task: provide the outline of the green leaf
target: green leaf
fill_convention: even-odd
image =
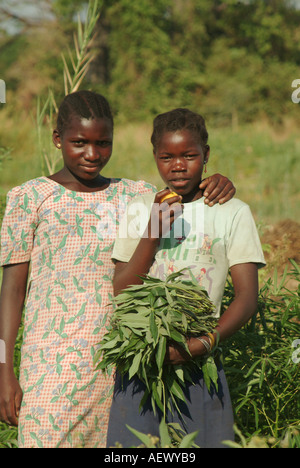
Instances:
[[[159,426],[159,431],[161,443],[161,447],[163,448],[167,446],[170,446],[172,442],[171,438],[169,434],[168,426],[164,420],[162,418],[162,420]]]
[[[177,341],[175,342],[181,343],[185,342],[185,337],[176,330],[173,329],[170,334],[172,340]]]
[[[142,356],[142,353],[138,353],[134,358],[129,370],[129,379],[131,379],[137,372],[138,371]]]
[[[170,388],[170,390],[173,394],[175,396],[180,399],[180,400],[185,401],[185,397],[182,389],[179,384],[176,380],[174,380]]]
[[[191,448],[193,445],[193,443],[199,432],[200,431],[195,431],[195,432],[188,434],[183,438],[179,446],[179,448]]]
[[[160,337],[157,349],[156,355],[155,355],[157,366],[159,371],[162,369],[165,357],[166,352],[166,348],[167,340],[163,335],[162,337]]]
[[[153,404],[155,402],[158,408],[163,412],[164,412],[164,406],[162,400],[162,398],[158,391],[160,389],[162,389],[161,382],[158,382],[155,380],[152,384],[151,388],[152,394],[152,399],[154,402],[152,400],[152,405],[154,410],[154,413],[156,413],[155,409],[155,405]],[[158,384],[160,383],[160,387]]]
[[[158,329],[155,320],[155,314],[153,310],[152,310],[150,314],[150,330],[155,343],[157,343],[158,335]]]
[[[142,433],[134,429],[127,425],[126,426],[147,448],[155,448],[155,446],[151,440],[151,438],[145,434]]]

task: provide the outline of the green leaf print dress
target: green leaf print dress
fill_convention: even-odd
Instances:
[[[114,265],[110,257],[119,223],[127,204],[135,195],[155,191],[154,187],[142,181],[135,182],[125,179],[111,179],[109,187],[105,190],[91,193],[74,192],[45,177],[41,177],[14,188],[8,194],[6,211],[1,230],[1,266],[31,261],[24,317],[24,330],[20,371],[20,382],[23,392],[23,398],[19,421],[19,448],[37,447],[46,448],[106,447],[107,428],[113,385],[113,376],[105,378],[102,374],[94,371],[93,358],[97,345],[105,332],[112,309],[111,305]]]

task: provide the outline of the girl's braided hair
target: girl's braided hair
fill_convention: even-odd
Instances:
[[[108,101],[102,95],[89,91],[82,90],[70,94],[66,96],[60,105],[57,120],[57,130],[62,135],[73,117],[91,119],[100,118],[107,118],[111,123],[113,128],[113,118]]]
[[[151,138],[151,142],[155,151],[164,132],[175,132],[179,130],[188,130],[194,133],[199,139],[202,146],[206,146],[208,139],[208,133],[206,127],[204,118],[199,114],[184,108],[178,108],[159,115],[153,120],[153,132]]]

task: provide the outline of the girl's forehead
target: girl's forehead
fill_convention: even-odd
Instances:
[[[157,146],[174,145],[180,144],[193,145],[201,145],[201,140],[200,135],[195,132],[188,129],[180,129],[182,130],[171,131],[167,131],[163,132]]]
[[[106,117],[100,118],[87,118],[76,115],[73,115],[70,119],[69,124],[66,129],[66,130],[73,131],[80,131],[84,130],[97,129],[103,131],[112,131],[112,125],[109,119],[105,118]]]

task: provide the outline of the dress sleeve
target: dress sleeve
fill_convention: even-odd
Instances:
[[[259,269],[266,265],[257,229],[249,206],[243,203],[243,206],[239,209],[234,218],[232,223],[227,246],[227,257],[229,261],[229,267],[237,264],[246,263],[257,263]]]
[[[37,224],[37,218],[36,199],[32,190],[25,185],[23,186],[15,187],[8,193],[6,207],[1,229],[1,238],[0,265],[3,266],[11,264],[22,263],[30,261],[33,245],[35,228]]]

